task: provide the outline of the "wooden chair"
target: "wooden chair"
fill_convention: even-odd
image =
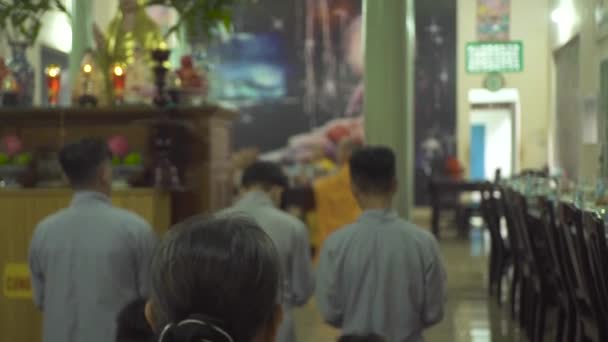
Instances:
[[[535,324],[536,302],[541,289],[541,284],[538,276],[539,272],[535,261],[534,254],[529,235],[527,230],[526,207],[525,198],[520,194],[512,190],[507,190],[506,195],[507,207],[511,214],[513,227],[511,232],[518,248],[517,252],[520,256],[519,259],[521,270],[520,275],[521,277],[519,287],[519,321],[529,338],[533,341],[535,333]]]
[[[601,330],[602,338],[608,338],[608,277],[606,261],[608,261],[608,245],[607,245],[605,225],[601,217],[593,212],[584,212],[583,217],[583,236],[585,245],[586,259],[589,265],[588,273],[586,274],[590,293],[594,297],[592,302],[594,306],[594,310],[597,314],[598,326]]]
[[[564,252],[569,258],[572,269],[570,283],[574,285],[574,295],[578,321],[576,341],[583,341],[587,340],[596,341],[607,341],[600,323],[603,319],[597,309],[598,307],[595,302],[598,298],[593,279],[592,268],[587,253],[587,243],[583,226],[583,213],[571,203],[562,203],[560,205],[563,223],[561,227],[563,232],[566,248]]]
[[[502,304],[503,293],[502,288],[502,283],[504,278],[512,263],[511,253],[508,241],[505,241],[501,233],[501,214],[499,206],[499,201],[496,197],[496,189],[491,183],[487,183],[487,189],[482,192],[482,198],[481,207],[482,215],[491,237],[491,247],[489,269],[489,288],[490,295],[495,295],[499,305]]]
[[[561,230],[556,219],[556,209],[554,203],[546,197],[540,197],[538,202],[541,213],[542,226],[544,235],[544,240],[547,244],[551,265],[549,272],[552,272],[552,276],[555,280],[555,286],[557,297],[557,304],[559,308],[558,334],[557,341],[569,342],[574,340],[576,336],[576,329],[578,320],[575,305],[574,286],[570,283],[568,275],[568,259],[564,252],[566,248]]]
[[[548,310],[557,306],[556,294],[557,292],[556,286],[557,280],[553,269],[547,241],[545,237],[544,226],[542,219],[542,208],[539,204],[537,196],[530,200],[520,193],[515,193],[515,204],[518,208],[522,222],[520,226],[520,232],[523,238],[529,265],[531,273],[529,277],[532,282],[531,302],[530,314],[532,315],[531,332],[530,337],[533,342],[543,342],[546,331],[546,322]]]
[[[514,208],[508,199],[510,198],[511,190],[500,185],[498,188],[500,194],[499,207],[506,220],[508,240],[512,256],[513,274],[511,281],[510,292],[510,311],[513,319],[517,319],[517,296],[522,296],[524,260],[523,259],[523,247],[517,234],[517,230],[515,227],[515,221]]]

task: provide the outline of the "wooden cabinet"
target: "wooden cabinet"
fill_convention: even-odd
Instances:
[[[171,119],[182,127],[186,142],[183,151],[182,175],[186,189],[179,192],[165,192],[154,189],[144,183],[142,188],[135,188],[114,192],[112,199],[115,205],[134,211],[150,222],[157,232],[163,233],[173,224],[195,214],[212,212],[229,205],[232,199],[231,154],[231,129],[236,113],[216,106],[163,110],[135,107],[99,109],[63,108],[43,109],[0,109],[0,137],[9,134],[18,134],[27,149],[33,151],[42,147],[57,151],[67,142],[93,136],[105,138],[115,135],[123,135],[127,137],[132,150],[147,154],[150,150],[149,142],[154,131],[150,123],[162,117]],[[46,216],[70,204],[71,191],[64,189],[26,189],[0,190],[0,271],[4,272],[7,267],[25,267],[30,239],[37,223]],[[40,342],[41,316],[32,303],[31,298],[8,298],[4,290],[0,297],[0,341]],[[12,283],[8,285],[3,276],[4,284],[3,289]]]
[[[123,135],[127,137],[132,150],[145,153],[150,152],[149,143],[152,132],[150,123],[162,117],[170,118],[183,127],[183,150],[176,152],[182,154],[179,158],[187,160],[182,167],[184,182],[186,186],[185,191],[172,193],[172,222],[177,222],[192,215],[216,211],[230,204],[232,198],[231,153],[232,121],[238,116],[235,112],[216,106],[209,106],[163,110],[143,107],[128,107],[89,109],[71,108],[29,109],[0,109],[0,137],[11,133],[19,135],[28,149],[36,149],[42,147],[57,150],[67,142],[75,141],[84,137],[100,137],[105,138],[115,135]]]

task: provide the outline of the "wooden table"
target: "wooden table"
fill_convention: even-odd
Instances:
[[[457,181],[445,179],[432,179],[429,184],[429,190],[432,208],[432,232],[438,239],[440,236],[440,214],[442,210],[449,209],[453,210],[462,208],[459,198],[462,193],[481,192],[491,184],[487,182],[469,181]],[[445,198],[452,200],[452,203],[446,203]]]

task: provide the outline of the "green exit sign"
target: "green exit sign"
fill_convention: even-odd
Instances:
[[[496,72],[500,73],[519,72],[523,72],[523,43],[520,41],[510,41],[508,42],[477,42],[467,43],[466,48],[466,69],[468,73],[491,73]]]

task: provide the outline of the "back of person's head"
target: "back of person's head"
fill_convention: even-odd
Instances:
[[[354,152],[350,160],[350,169],[353,186],[358,192],[366,194],[386,194],[393,193],[396,188],[396,161],[394,153],[390,148],[378,146],[363,147]]]
[[[347,335],[343,336],[338,339],[338,342],[384,342],[385,340],[384,338],[378,335],[374,334],[371,334],[367,335]]]
[[[155,336],[153,331],[145,318],[145,311],[146,299],[138,299],[128,304],[119,314],[117,321],[117,333],[116,342],[153,342]]]
[[[87,138],[68,144],[59,152],[59,161],[64,172],[73,187],[77,188],[101,186],[108,187],[111,183],[111,153],[105,141],[93,138]]]
[[[281,319],[281,308],[277,303],[280,296],[280,266],[276,249],[271,239],[254,221],[237,216],[207,218],[195,217],[173,228],[161,243],[152,260],[151,279],[151,299],[146,309],[147,319],[158,333],[160,342],[265,342],[274,341],[276,330]]]
[[[241,182],[243,190],[247,191],[254,189],[261,190],[267,193],[277,206],[280,204],[282,193],[289,185],[287,177],[279,165],[275,163],[264,161],[257,161],[246,168],[243,173]]]

